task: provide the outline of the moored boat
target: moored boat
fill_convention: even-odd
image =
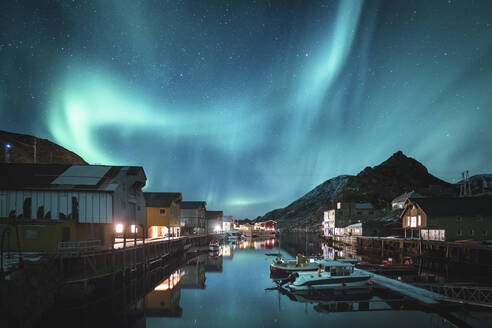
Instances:
[[[339,288],[343,288],[360,287],[366,285],[371,276],[368,274],[354,268],[354,264],[330,260],[322,260],[317,262],[319,265],[318,272],[298,272],[294,281],[288,285],[289,289],[293,292],[308,292],[312,290],[317,290]]]
[[[289,260],[281,259],[283,258],[279,255],[275,258],[270,266],[270,270],[272,275],[279,276],[287,276],[292,273],[297,272],[316,271],[319,265],[313,259],[309,259],[302,255],[298,254],[295,259]]]

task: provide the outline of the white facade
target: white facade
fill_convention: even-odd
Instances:
[[[78,222],[83,223],[112,223],[113,213],[113,197],[111,193],[105,192],[77,192],[55,191],[0,191],[0,217],[9,217],[12,211],[15,216],[24,215],[24,204],[27,199],[31,198],[30,212],[26,216],[32,219],[45,219],[58,220],[64,216],[66,218],[74,218],[74,213],[73,198],[78,209]],[[41,207],[43,208],[42,214],[38,212]],[[38,217],[38,213],[43,216]]]

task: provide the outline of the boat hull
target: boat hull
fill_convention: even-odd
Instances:
[[[366,286],[370,276],[361,276],[357,277],[344,278],[340,279],[332,278],[327,279],[313,282],[308,282],[304,284],[300,285],[291,284],[288,286],[291,291],[296,292],[301,292],[305,291],[308,292],[314,290],[334,289],[347,288],[354,288]]]
[[[288,275],[295,272],[309,272],[316,271],[318,267],[312,266],[306,267],[302,267],[288,266],[282,267],[271,264],[270,266],[270,270],[271,274],[280,275]]]

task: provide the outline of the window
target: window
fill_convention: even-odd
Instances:
[[[406,224],[408,228],[410,225],[410,221],[411,221],[410,217],[407,217],[407,224]]]
[[[159,213],[161,216],[165,216],[166,214],[166,209],[165,208],[161,208],[160,210],[159,208]]]
[[[341,209],[341,202],[338,202],[337,205],[337,209]]]
[[[419,214],[418,219],[418,226],[421,226],[421,217]]]
[[[414,216],[412,216],[411,219],[411,227],[416,227],[417,225],[417,218]]]
[[[31,218],[31,207],[32,201],[31,197],[26,197],[25,199],[24,197],[23,210],[23,217],[26,218]]]
[[[462,236],[462,231],[463,230],[459,229],[457,231],[457,236]]]
[[[39,234],[39,230],[27,229],[25,230],[24,231],[24,239],[29,240],[34,240],[38,239]]]
[[[472,236],[474,236],[474,229],[470,229],[469,235]]]

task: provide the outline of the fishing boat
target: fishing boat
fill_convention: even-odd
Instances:
[[[209,251],[214,252],[218,252],[220,248],[219,241],[217,240],[212,240],[209,244]]]
[[[321,260],[316,263],[320,265],[317,272],[297,272],[294,277],[296,279],[288,285],[291,292],[309,292],[313,290],[317,290],[339,288],[348,288],[365,286],[370,278],[371,276],[368,274],[355,268],[353,264],[330,260]]]
[[[314,271],[318,270],[319,265],[314,259],[310,259],[300,254],[297,254],[296,259],[288,260],[283,259],[280,254],[274,259],[270,266],[270,270],[272,275],[279,276],[287,276],[295,272],[299,272]]]

